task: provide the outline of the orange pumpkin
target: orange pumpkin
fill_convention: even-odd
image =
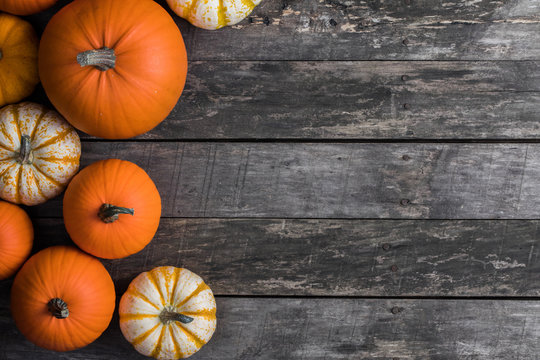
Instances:
[[[28,15],[37,13],[46,9],[52,6],[58,0],[0,0],[0,11],[5,11],[17,15]]]
[[[115,159],[110,159],[97,162],[85,168],[76,175],[70,183],[65,193],[63,211],[65,226],[71,238],[80,248],[89,253],[96,256],[109,259],[126,257],[141,250],[150,242],[158,228],[161,212],[161,199],[158,191],[154,183],[144,170],[131,162]]]
[[[11,277],[24,262],[29,255],[33,244],[33,229],[31,221],[26,212],[15,205],[5,202],[0,202],[0,280]]]
[[[38,252],[25,263],[15,278],[11,292],[11,311],[16,325],[24,336],[33,343],[46,349],[58,351],[70,351],[90,344],[106,329],[112,317],[115,306],[115,291],[113,281],[104,266],[95,258],[73,247],[65,246],[54,246]]]
[[[0,97],[0,106],[11,103],[17,102],[30,95],[39,81],[37,56],[38,52],[38,40],[35,31],[29,23],[15,16],[3,13],[0,13],[0,82],[1,86]]]
[[[182,92],[187,72],[187,57],[180,31],[170,16],[160,5],[150,0],[75,0],[57,13],[48,24],[43,34],[39,51],[39,70],[43,86],[50,100],[63,116],[78,129],[95,136],[111,139],[129,138],[149,131],[162,121],[174,107]]]

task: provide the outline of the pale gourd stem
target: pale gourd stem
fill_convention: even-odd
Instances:
[[[104,48],[94,50],[90,50],[82,52],[77,55],[77,61],[81,67],[89,66],[93,66],[102,71],[104,71],[115,68],[116,56],[114,50],[106,47],[102,47]]]
[[[122,207],[115,206],[110,204],[103,204],[99,210],[98,215],[101,220],[106,223],[111,223],[119,219],[119,214],[125,214],[134,215],[134,209]]]
[[[47,303],[48,309],[49,312],[55,317],[59,319],[64,319],[68,317],[69,315],[69,310],[67,304],[62,299],[58,298],[53,298]]]
[[[172,311],[164,309],[159,316],[161,321],[166,324],[167,324],[172,321],[178,321],[185,324],[191,323],[194,319],[193,317],[190,317],[186,315]]]
[[[30,162],[30,156],[32,151],[31,146],[31,140],[30,136],[26,135],[22,135],[21,138],[20,150],[19,157],[19,162],[22,164],[29,164]]]

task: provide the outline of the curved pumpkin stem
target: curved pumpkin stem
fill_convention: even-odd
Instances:
[[[67,305],[62,299],[58,298],[52,298],[47,304],[49,312],[55,317],[59,319],[64,319],[68,317],[69,315],[69,310]]]
[[[89,66],[93,66],[102,71],[104,71],[115,68],[116,56],[114,50],[103,46],[103,48],[95,50],[90,50],[82,52],[77,55],[77,61],[81,67]]]
[[[19,162],[22,164],[27,164],[31,163],[30,156],[31,158],[31,140],[30,136],[26,135],[22,135],[21,137],[21,141],[19,157]]]
[[[107,223],[111,223],[119,219],[119,214],[125,214],[134,215],[134,209],[127,208],[123,207],[119,207],[109,204],[103,204],[99,210],[98,215],[103,222]]]
[[[167,324],[173,321],[178,321],[184,324],[186,324],[191,323],[194,319],[194,318],[165,308],[160,314],[159,316],[161,321],[165,324]]]

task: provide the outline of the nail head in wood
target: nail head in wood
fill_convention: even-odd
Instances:
[[[397,314],[402,311],[401,310],[399,307],[398,307],[392,307],[391,309],[391,313],[393,314]]]
[[[329,22],[332,26],[337,26],[337,22],[333,19],[330,19]]]
[[[403,105],[403,108],[408,110],[409,108],[410,110],[410,104],[406,103]]]
[[[410,78],[406,75],[402,75],[401,78],[402,81],[406,81]]]
[[[409,205],[410,204],[410,200],[408,199],[401,199],[400,201],[400,205],[405,206]]]
[[[263,20],[263,23],[267,26],[269,26],[270,22],[269,18],[267,17],[269,16],[265,16]]]
[[[409,44],[409,40],[405,38],[402,42],[404,45],[408,45]]]
[[[392,272],[397,272],[398,268],[396,265],[392,265],[390,269],[391,269]]]
[[[402,160],[407,161],[411,159],[410,156],[406,155],[403,155],[402,158]]]
[[[391,248],[390,244],[386,243],[382,245],[382,249],[385,251],[387,251]]]

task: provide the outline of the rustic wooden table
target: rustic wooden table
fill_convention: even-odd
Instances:
[[[197,29],[174,17],[184,36],[190,61],[187,84],[181,100],[165,122],[144,136],[128,141],[103,141],[83,135],[83,166],[99,159],[115,157],[133,161],[146,169],[156,183],[163,199],[163,219],[154,241],[141,252],[124,260],[104,261],[121,295],[136,274],[161,265],[183,266],[201,275],[215,292],[218,305],[218,329],[212,340],[192,359],[539,359],[540,351],[540,141],[540,0],[459,1],[439,0],[264,0],[250,18],[235,26],[214,32]],[[104,334],[87,348],[60,355],[33,346],[16,330],[9,313],[9,281],[0,282],[0,359],[142,359],[120,335],[117,314]],[[61,220],[61,198],[28,210],[36,224],[35,251],[51,245],[70,243]],[[40,32],[52,14],[69,1],[62,1],[51,11],[29,18]],[[46,102],[41,90],[33,98]]]

